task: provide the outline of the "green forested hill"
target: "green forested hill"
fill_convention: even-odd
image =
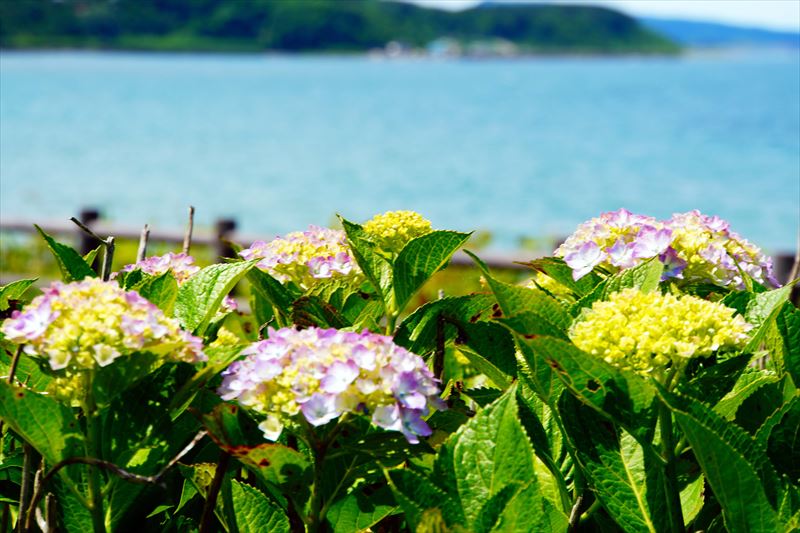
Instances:
[[[598,7],[541,5],[490,5],[455,13],[423,8],[408,4],[371,0],[0,0],[0,45],[4,48],[68,47],[170,50],[195,50],[360,51],[382,46],[391,41],[398,41],[419,48],[443,36],[465,42],[499,38],[510,41],[525,52],[668,53],[677,51],[677,45],[641,25],[634,19],[616,11]]]

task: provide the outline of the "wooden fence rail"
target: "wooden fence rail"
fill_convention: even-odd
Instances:
[[[265,236],[242,234],[236,231],[237,226],[236,219],[222,218],[215,221],[213,231],[194,230],[192,240],[193,245],[212,246],[218,258],[235,256],[230,244],[234,242],[248,245],[257,240],[265,240]],[[35,234],[34,222],[49,234],[77,238],[78,248],[82,254],[86,254],[98,245],[95,239],[83,232],[71,221],[52,221],[40,223],[28,220],[0,220],[0,232],[9,232]],[[78,219],[100,236],[112,235],[118,240],[139,240],[142,229],[130,226],[108,224],[100,219],[100,212],[95,209],[82,209]],[[519,264],[549,254],[550,250],[521,254],[499,254],[495,252],[481,252],[481,259],[491,268],[509,270],[524,270],[528,268]],[[184,233],[180,231],[150,228],[149,241],[179,245],[183,242]],[[450,263],[459,266],[470,266],[474,264],[471,258],[462,252],[457,252]]]

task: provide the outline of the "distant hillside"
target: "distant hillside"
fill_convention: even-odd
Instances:
[[[640,21],[647,27],[664,35],[685,46],[694,47],[754,46],[761,47],[769,47],[800,48],[800,33],[794,32],[774,31],[721,24],[681,20],[642,18]]]
[[[329,51],[361,51],[382,47],[393,40],[418,49],[442,38],[464,44],[494,40],[512,44],[516,53],[534,52],[555,53],[674,53],[680,49],[674,42],[644,27],[633,18],[609,9],[593,7],[542,5],[484,7],[458,12],[449,12],[400,3],[373,0],[351,1],[304,0],[300,2],[264,0],[233,1],[220,0],[0,0],[0,48],[115,48],[156,50]]]

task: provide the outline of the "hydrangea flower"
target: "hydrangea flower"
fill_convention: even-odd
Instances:
[[[402,432],[410,443],[418,443],[418,437],[431,435],[431,430],[423,419],[431,410],[444,408],[436,380],[421,358],[394,344],[392,338],[367,332],[357,333],[328,329],[310,328],[302,330],[285,328],[278,330],[269,329],[269,338],[251,345],[242,352],[247,358],[236,362],[223,372],[223,381],[218,392],[224,400],[233,400],[266,416],[260,427],[268,440],[276,440],[292,417],[303,416],[311,425],[320,426],[346,413],[360,413],[370,416],[374,424],[383,428]]]
[[[651,217],[633,214],[623,208],[618,211],[605,213],[582,224],[553,254],[562,258],[573,271],[573,278],[577,281],[599,265],[611,273],[637,266],[647,259],[658,257],[665,267],[661,280],[670,278],[704,282],[740,289],[746,287],[741,273],[746,273],[760,283],[775,286],[779,285],[773,274],[772,262],[757,247],[730,231],[728,223],[717,217],[710,217],[695,211],[675,215],[667,221],[659,221]]]
[[[183,253],[168,253],[161,256],[152,256],[135,263],[124,266],[120,272],[130,272],[137,269],[147,274],[154,275],[160,275],[166,272],[170,271],[180,285],[200,270],[200,267],[195,265],[193,256]]]
[[[185,253],[179,253],[177,254],[169,252],[161,256],[152,256],[132,264],[125,265],[120,272],[131,272],[135,270],[140,270],[147,274],[155,276],[170,272],[176,280],[179,286],[188,281],[190,277],[200,271],[200,267],[194,264],[194,257]],[[234,298],[228,295],[222,300],[222,308],[235,312],[238,308],[238,304]]]
[[[683,277],[688,280],[705,281],[720,285],[744,290],[743,272],[760,283],[775,286],[780,286],[774,275],[772,260],[763,254],[759,248],[729,229],[729,223],[717,217],[709,217],[695,210],[686,213],[674,214],[667,223],[673,233],[672,248],[677,261],[684,264]]]
[[[662,255],[666,252],[672,237],[671,230],[662,223],[651,217],[634,214],[624,209],[613,212],[608,212],[581,224],[577,229],[554,253],[557,257],[563,257],[568,266],[573,269],[573,277],[576,281],[589,273],[596,266],[600,265],[611,272],[635,266],[650,258]]]
[[[314,284],[316,280],[337,277],[346,277],[357,278],[360,274],[360,270],[351,255],[344,231],[314,226],[310,226],[307,231],[290,233],[283,237],[278,237],[269,242],[257,241],[248,248],[241,251],[239,255],[246,260],[261,259],[257,266],[282,282],[293,281],[302,287],[306,288]]]
[[[375,216],[363,225],[363,229],[376,243],[380,249],[387,253],[392,254],[400,252],[409,241],[432,231],[431,223],[421,215],[413,211],[401,210],[399,211],[389,211]]]
[[[641,374],[661,376],[667,368],[682,367],[692,358],[709,356],[719,350],[734,350],[743,347],[748,337],[747,333],[751,327],[740,315],[734,315],[735,311],[721,304],[690,296],[677,297],[671,294],[646,293],[630,288],[611,294],[608,301],[596,301],[572,326],[569,335],[573,343],[582,350],[622,369],[629,369]]]
[[[60,282],[53,283],[21,311],[16,311],[1,325],[0,330],[8,341],[24,345],[24,352],[30,356],[44,360],[57,375],[52,388],[57,396],[78,401],[88,382],[88,370],[107,366],[118,359],[127,357],[136,352],[152,352],[162,360],[191,362],[206,361],[201,340],[182,330],[176,320],[165,316],[161,310],[134,291],[124,291],[114,282],[105,282],[98,279],[86,279],[82,281],[65,284]]]
[[[181,329],[176,319],[166,317],[160,309],[134,291],[124,291],[115,283],[92,278],[67,284],[54,282],[21,311],[15,311],[0,329],[8,341],[25,345],[24,351],[29,355],[47,360],[51,369],[76,371],[106,366],[118,359],[134,352],[169,349],[168,356],[170,360],[193,362],[205,360],[201,340]]]

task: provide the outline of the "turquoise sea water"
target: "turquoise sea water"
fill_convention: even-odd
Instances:
[[[235,216],[243,232],[268,236],[330,221],[335,211],[358,221],[384,209],[418,209],[441,228],[491,230],[498,248],[512,249],[520,236],[565,235],[590,216],[620,207],[661,217],[694,208],[729,219],[735,230],[771,251],[794,250],[800,207],[800,57],[796,54],[736,54],[677,58],[581,58],[478,61],[376,61],[364,57],[342,58],[209,55],[67,53],[0,53],[0,219],[64,220],[85,205],[99,205],[112,221],[136,226],[146,222],[163,229],[182,228],[188,203],[197,206],[197,224],[208,225],[218,216]]]

